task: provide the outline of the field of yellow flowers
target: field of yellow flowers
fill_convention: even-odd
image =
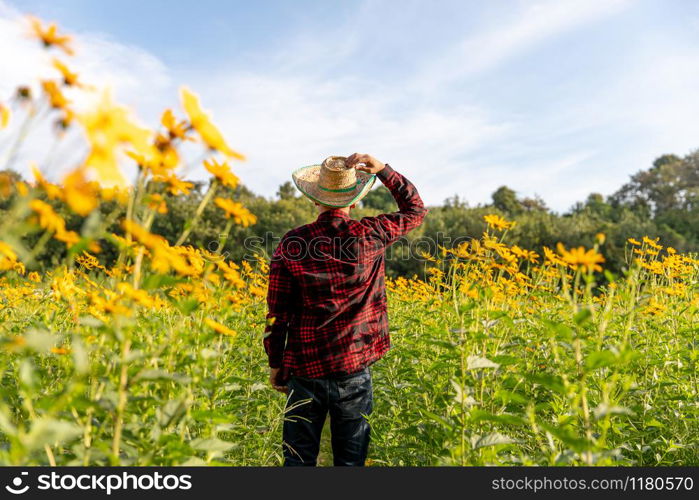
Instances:
[[[0,173],[0,196],[7,207],[0,229],[0,464],[103,465],[179,465],[183,464],[280,465],[284,399],[267,385],[268,372],[261,344],[265,318],[266,260],[233,263],[215,250],[182,246],[210,202],[227,215],[217,248],[222,248],[234,226],[255,224],[256,216],[235,200],[216,195],[239,182],[229,164],[244,158],[230,147],[192,91],[181,89],[182,116],[166,109],[157,131],[144,128],[105,93],[87,110],[72,109],[70,95],[98,92],[82,82],[65,59],[53,60],[57,78],[18,88],[15,96],[0,103],[0,169],[9,166],[37,120],[54,120],[57,136],[76,126],[91,147],[86,158],[53,183],[38,165],[31,183]],[[425,257],[429,280],[389,280],[389,311],[394,349],[374,367],[376,400],[369,463],[375,465],[469,465],[510,464],[699,465],[697,297],[699,261],[649,238],[628,239],[628,272],[618,277],[604,271],[604,235],[598,234],[595,248],[529,250],[506,244],[511,223],[494,214],[486,217],[488,231],[481,238]],[[185,144],[196,146],[211,177],[204,198],[175,243],[151,232],[155,219],[169,209],[162,193],[187,194],[193,185],[182,177]],[[33,19],[29,25],[46,50],[68,57],[73,51],[71,38]],[[38,268],[36,258],[55,241],[66,247],[65,258],[50,269]],[[86,218],[79,232],[67,228],[63,210]],[[120,166],[127,157],[136,171],[134,182],[127,182]],[[109,246],[118,256],[107,266],[100,257]]]

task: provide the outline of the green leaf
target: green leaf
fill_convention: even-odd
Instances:
[[[198,457],[189,457],[188,459],[180,464],[180,466],[185,467],[192,467],[205,466],[209,465],[207,462]]]
[[[161,428],[166,428],[177,423],[186,414],[187,406],[183,400],[170,400],[155,412],[158,414],[158,423]]]
[[[190,314],[199,307],[199,301],[195,298],[189,298],[191,299],[186,299],[174,302],[174,304],[180,312],[184,315],[188,315]]]
[[[471,410],[471,417],[474,422],[488,421],[491,422],[508,425],[514,425],[525,426],[529,423],[523,418],[514,414],[506,413],[495,414],[475,408]]]
[[[576,434],[574,430],[568,426],[557,426],[544,422],[538,422],[541,427],[574,451],[580,453],[589,450],[593,445],[586,439]]]
[[[599,419],[607,415],[632,415],[635,413],[628,408],[619,406],[609,405],[605,403],[600,403],[593,411],[595,418]]]
[[[565,394],[565,387],[562,379],[560,376],[549,374],[528,374],[524,377],[531,382],[545,387],[551,390],[560,394]]]
[[[562,323],[555,322],[544,318],[542,318],[542,321],[546,327],[549,333],[553,335],[557,339],[569,342],[573,340],[574,334],[573,330],[568,326]]]
[[[653,418],[649,420],[645,422],[644,421],[644,426],[647,427],[653,427],[662,428],[666,427],[666,425],[654,418]]]
[[[482,369],[493,368],[497,369],[500,365],[486,358],[477,356],[468,356],[467,361],[467,369],[470,370]]]
[[[602,351],[596,351],[591,353],[586,357],[585,362],[585,368],[589,371],[595,370],[604,367],[610,366],[616,364],[618,361],[618,357],[612,352],[608,350],[604,350]]]
[[[421,410],[421,414],[422,413],[432,421],[447,429],[451,429],[455,426],[453,422],[447,418],[426,410]]]
[[[573,319],[576,324],[581,326],[588,322],[591,319],[592,315],[591,311],[587,307],[579,311],[574,315]]]
[[[156,274],[152,274],[147,276],[143,281],[142,286],[143,289],[148,290],[160,288],[165,287],[169,287],[183,281],[182,279],[174,276],[168,275]]]
[[[81,427],[73,423],[49,418],[39,418],[33,422],[31,429],[22,442],[28,450],[34,450],[42,447],[47,444],[63,443],[71,440],[81,435],[82,431]]]
[[[525,396],[520,393],[503,389],[495,392],[494,397],[499,399],[506,404],[511,402],[522,405],[529,403],[529,399]]]
[[[501,366],[510,365],[516,364],[522,360],[516,356],[506,355],[498,355],[493,357],[493,361],[497,363]]]
[[[7,407],[4,405],[0,405],[0,430],[2,433],[13,437],[16,436],[18,431],[11,418],[6,410]]]
[[[89,372],[89,360],[86,348],[79,336],[74,335],[71,344],[71,348],[73,360],[76,372],[79,374],[85,374]]]
[[[604,275],[606,279],[609,283],[612,283],[616,281],[617,276],[608,270],[604,270]]]
[[[140,380],[163,381],[174,381],[180,383],[187,383],[191,380],[190,377],[177,373],[171,373],[161,369],[151,369],[139,372],[133,380],[134,382]]]
[[[92,316],[88,315],[84,315],[79,317],[78,321],[80,325],[85,326],[92,328],[100,328],[104,326],[104,322]]]
[[[199,438],[194,440],[190,443],[192,448],[200,451],[213,452],[224,452],[229,450],[239,445],[238,444],[221,440],[217,438],[213,438],[203,439]]]
[[[456,392],[455,398],[454,398],[457,403],[462,404],[469,406],[478,404],[478,402],[470,395],[471,389],[470,387],[463,388],[459,383],[453,380],[451,382]]]
[[[39,383],[39,378],[36,372],[36,369],[31,359],[25,358],[20,362],[19,369],[19,381],[22,387],[28,390],[33,390],[37,388]]]
[[[499,445],[513,444],[518,442],[512,438],[496,432],[481,436],[477,435],[471,436],[470,441],[471,445],[474,450],[480,448]]]
[[[462,315],[467,313],[473,309],[474,309],[476,305],[476,301],[468,301],[468,302],[460,304],[458,310],[459,308],[459,314]]]
[[[25,335],[25,345],[38,353],[48,353],[56,342],[57,338],[49,332],[44,330],[30,329]]]

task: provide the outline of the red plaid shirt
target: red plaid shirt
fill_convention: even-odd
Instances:
[[[353,220],[340,210],[327,210],[320,214],[315,222],[291,230],[282,238],[272,258],[267,301],[269,310],[264,345],[271,368],[281,368],[280,379],[285,380],[291,375],[315,378],[354,373],[380,359],[390,347],[384,277],[384,252],[386,247],[421,223],[427,211],[414,185],[387,165],[376,175],[390,191],[398,204],[399,212]]]

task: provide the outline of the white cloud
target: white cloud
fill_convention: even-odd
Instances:
[[[358,96],[352,91],[352,81],[337,80],[329,82],[255,75],[235,75],[223,80],[213,80],[197,86],[210,102],[216,102],[216,120],[227,130],[231,142],[248,155],[248,162],[236,165],[247,185],[260,192],[273,193],[281,182],[287,181],[293,168],[319,161],[332,154],[349,154],[356,151],[366,151],[397,165],[417,183],[432,187],[432,202],[443,201],[434,196],[436,184],[443,183],[438,174],[453,168],[456,158],[495,139],[507,130],[507,124],[491,124],[479,109],[459,106],[445,112],[416,107],[397,117],[389,109],[395,105],[396,97],[384,89]],[[409,104],[397,99],[405,108]]]
[[[71,69],[80,74],[80,79],[96,88],[93,92],[66,92],[66,96],[73,101],[73,107],[79,111],[84,109],[97,99],[103,89],[111,89],[118,101],[138,110],[140,115],[153,119],[167,102],[174,102],[176,98],[175,90],[167,68],[156,57],[137,47],[121,44],[100,33],[70,33],[74,38],[75,57],[69,57],[57,50],[46,51],[31,34],[26,16],[0,0],[0,95],[0,99],[7,102],[19,85],[29,85],[35,94],[40,92],[40,79],[56,79],[59,75],[50,62],[54,57],[66,62]],[[53,133],[51,129],[53,118],[46,117],[31,128],[31,134],[19,152],[13,167],[25,174],[29,174],[29,162],[37,162],[44,168],[48,167],[47,153],[52,150],[66,163],[78,162],[85,150],[84,142],[79,134],[68,134],[55,151]],[[21,113],[17,113],[17,119],[12,121],[12,125],[0,138],[0,146],[14,141],[21,121]],[[59,174],[51,169],[46,173],[52,178]],[[57,164],[52,161],[51,168]],[[75,165],[63,165],[67,168]]]
[[[444,56],[416,62],[415,71],[406,67],[402,78],[385,80],[379,75],[366,75],[345,65],[370,49],[373,42],[356,20],[377,14],[365,5],[341,26],[321,26],[265,54],[244,54],[245,60],[257,62],[244,68],[175,74],[156,57],[141,48],[124,45],[100,33],[76,33],[78,53],[73,64],[89,82],[115,87],[118,100],[132,106],[154,126],[160,110],[177,104],[176,80],[186,83],[201,95],[204,107],[211,110],[232,146],[247,155],[249,160],[234,167],[246,184],[261,194],[272,195],[294,168],[322,160],[326,155],[365,151],[393,164],[416,182],[427,202],[435,204],[456,193],[473,203],[486,202],[497,187],[505,183],[525,196],[541,195],[549,205],[562,211],[592,191],[607,193],[662,152],[680,152],[695,141],[693,123],[699,110],[693,96],[699,82],[696,51],[650,42],[608,78],[600,77],[596,84],[563,109],[547,109],[523,115],[492,102],[474,101],[466,92],[452,93],[454,85],[472,82],[530,50],[576,28],[605,19],[625,9],[629,1],[587,1],[520,3],[509,12],[502,12],[454,45],[433,49]],[[0,3],[0,100],[18,83],[36,78],[36,68],[43,64],[42,75],[52,74],[45,51],[24,35],[16,12]],[[628,138],[630,144],[609,143],[604,134]],[[44,156],[48,140],[41,151],[28,151],[26,156]],[[191,173],[203,178],[203,168]]]
[[[195,86],[216,105],[217,119],[223,123],[233,142],[249,155],[249,161],[239,167],[247,184],[257,191],[270,194],[286,179],[294,167],[318,161],[327,155],[362,150],[394,163],[420,187],[426,201],[435,204],[456,193],[474,202],[486,202],[494,189],[506,182],[527,195],[538,193],[550,199],[553,207],[568,208],[570,195],[584,193],[585,183],[566,185],[570,172],[580,168],[592,152],[564,151],[556,158],[547,153],[545,162],[525,160],[514,163],[502,161],[484,162],[477,159],[481,150],[497,150],[522,140],[518,135],[529,128],[530,124],[503,121],[485,104],[449,99],[446,105],[434,104],[433,95],[449,95],[444,86],[467,75],[485,71],[532,46],[567,30],[619,12],[628,2],[621,1],[540,2],[509,13],[506,22],[489,25],[472,34],[433,62],[420,65],[417,72],[399,81],[376,83],[376,79],[363,79],[357,70],[342,71],[343,63],[371,48],[372,40],[355,20],[367,17],[366,8],[340,26],[331,27],[340,37],[315,29],[312,40],[303,36],[272,56],[280,68],[249,74],[235,72],[218,78],[209,75]]]
[[[542,42],[555,36],[583,25],[619,12],[631,2],[629,0],[547,0],[546,1],[526,2],[523,9],[511,8],[517,4],[510,2],[505,3],[507,8],[496,12],[489,23],[477,32],[468,34],[457,44],[423,69],[416,82],[427,91],[451,82],[491,69]]]

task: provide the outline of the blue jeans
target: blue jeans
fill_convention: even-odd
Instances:
[[[370,434],[370,425],[365,417],[371,413],[373,405],[372,384],[371,374],[368,367],[361,371],[346,376],[314,379],[292,376],[288,382],[289,393],[283,428],[283,449],[286,466],[315,466],[319,451],[321,434],[327,414],[330,413],[332,447],[335,466],[363,466],[366,460]]]

